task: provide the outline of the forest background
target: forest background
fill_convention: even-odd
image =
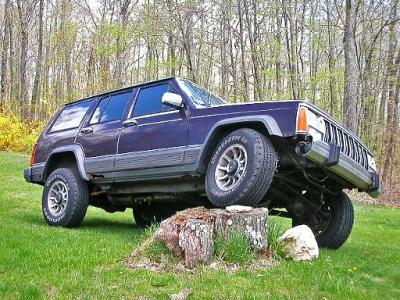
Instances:
[[[400,205],[400,140],[399,136],[400,62],[400,0],[378,1],[350,0],[291,0],[287,1],[249,0],[138,0],[0,0],[0,150],[20,152],[29,152],[47,121],[62,104],[107,90],[119,88],[141,82],[174,75],[188,78],[212,91],[230,102],[267,101],[289,99],[305,99],[325,110],[358,134],[376,155],[380,174],[385,183],[385,192],[380,201]]]

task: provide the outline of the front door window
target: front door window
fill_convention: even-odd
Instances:
[[[133,117],[158,113],[168,111],[175,110],[172,107],[162,104],[161,100],[164,93],[169,92],[175,92],[172,86],[168,84],[163,84],[149,87],[141,89],[137,97],[135,106],[132,115]]]

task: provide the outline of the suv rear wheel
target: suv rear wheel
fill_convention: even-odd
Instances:
[[[70,168],[60,168],[53,171],[47,179],[44,188],[42,199],[42,209],[45,220],[50,225],[56,226],[75,227],[81,224],[87,210],[89,200],[88,187],[86,183],[80,176],[77,170]]]
[[[248,128],[243,128],[235,131],[225,137],[219,144],[214,151],[209,163],[206,175],[206,189],[207,195],[212,204],[221,207],[237,204],[252,206],[256,205],[262,200],[272,181],[277,162],[277,155],[273,146],[269,139],[261,133],[255,130]]]

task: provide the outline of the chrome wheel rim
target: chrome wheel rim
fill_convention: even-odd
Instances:
[[[50,212],[53,216],[60,216],[65,210],[67,205],[68,199],[68,190],[66,185],[63,181],[59,180],[56,180],[51,186],[49,190],[47,201],[48,201],[48,208]]]
[[[247,163],[247,152],[244,146],[238,144],[234,144],[229,147],[224,151],[219,160],[215,172],[215,179],[217,187],[223,191],[227,191],[232,189],[236,187],[240,182],[244,175],[246,169]]]

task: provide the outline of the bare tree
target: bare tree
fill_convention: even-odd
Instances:
[[[344,39],[344,47],[345,69],[344,97],[343,112],[346,124],[353,132],[357,132],[357,63],[354,32],[355,26],[356,8],[356,4],[354,0],[345,0],[345,6],[346,14],[345,14]]]
[[[34,11],[37,1],[35,0],[29,1],[25,1],[17,0],[17,7],[19,20],[20,36],[20,50],[19,73],[19,99],[22,104],[21,109],[22,115],[27,119],[29,111],[26,104],[28,103],[28,96],[27,73],[28,53],[29,27],[32,15]]]
[[[0,111],[3,107],[3,102],[5,102],[7,93],[7,86],[8,62],[8,58],[10,35],[11,28],[9,11],[10,7],[10,0],[6,0],[4,6],[4,28],[2,37],[2,41],[1,64],[1,68],[0,73],[1,71],[0,84]]]
[[[35,116],[36,104],[39,98],[40,94],[40,81],[42,68],[43,52],[43,26],[44,4],[44,0],[39,0],[39,15],[38,17],[39,21],[38,28],[39,26],[38,35],[38,45],[36,62],[35,77],[33,86],[32,95],[31,101],[32,109],[31,117],[34,118]]]
[[[127,26],[129,15],[129,11],[131,3],[131,0],[124,0],[122,1],[118,1],[119,5],[120,5],[119,10],[118,21],[121,28],[122,34],[118,35],[116,43],[117,47],[117,57],[116,78],[118,86],[122,86],[126,80],[126,55],[125,57],[127,45],[125,34],[126,34]]]

